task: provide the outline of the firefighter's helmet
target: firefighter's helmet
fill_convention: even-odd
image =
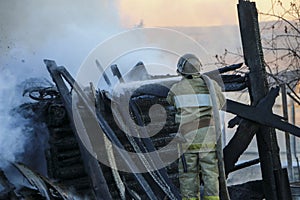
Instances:
[[[200,73],[200,69],[202,66],[202,65],[199,59],[193,54],[187,53],[189,54],[186,54],[181,57],[180,58],[177,65],[177,72],[184,75],[189,75],[198,74]]]

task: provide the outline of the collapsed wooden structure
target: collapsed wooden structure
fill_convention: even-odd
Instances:
[[[111,106],[113,96],[106,91],[95,91],[92,87],[87,90],[81,88],[65,68],[57,66],[55,62],[50,60],[44,61],[56,87],[35,89],[29,92],[31,98],[43,102],[44,119],[50,134],[49,148],[46,154],[48,167],[48,176],[59,184],[75,190],[76,194],[84,198],[95,199],[180,199],[177,168],[178,164],[177,160],[163,168],[143,173],[135,173],[136,163],[134,159],[143,160],[141,157],[133,158],[125,152],[152,152],[163,147],[172,141],[178,129],[178,125],[174,121],[175,109],[167,103],[165,98],[168,92],[168,87],[177,81],[176,77],[164,76],[157,77],[146,75],[151,81],[146,80],[139,88],[131,88],[130,84],[123,83],[125,90],[131,90],[129,100],[129,110],[124,110],[119,106],[117,110],[121,117],[124,112],[129,112],[132,119],[136,124],[142,127],[150,123],[149,110],[153,104],[161,104],[167,113],[166,124],[157,121],[155,125],[163,127],[158,134],[151,137],[139,138],[127,135],[116,123]],[[251,96],[251,106],[228,100],[226,110],[238,116],[229,122],[229,126],[239,126],[235,135],[223,150],[226,175],[234,171],[261,162],[262,180],[258,183],[264,190],[256,191],[259,195],[251,199],[291,199],[291,193],[286,171],[282,169],[279,157],[279,150],[275,135],[274,127],[300,137],[300,129],[286,122],[283,118],[272,113],[272,107],[279,92],[279,88],[274,88],[269,91],[263,61],[255,4],[248,1],[240,0],[238,6],[242,40],[246,65],[249,67],[249,72],[246,76],[236,75],[225,75],[229,71],[237,69],[243,64],[234,65],[222,68],[217,71],[206,73],[213,79],[220,74],[225,86],[223,91],[237,91],[248,88]],[[88,138],[92,149],[96,149],[106,157],[109,163],[113,159],[123,159],[129,172],[119,171],[103,164],[86,148],[79,131],[90,133],[94,131],[92,122],[98,124],[102,130],[98,135]],[[248,146],[255,134],[258,142],[259,158],[242,164],[236,165],[238,159]],[[79,113],[80,119],[88,123],[83,125],[81,129],[76,128],[74,120],[74,92],[77,98],[75,111]],[[111,150],[104,144],[107,139],[115,145],[127,151]],[[117,66],[113,65],[110,70],[123,82],[122,76],[118,70]],[[176,145],[166,151],[165,155],[179,153]],[[68,199],[64,192],[60,192],[57,199]],[[236,196],[231,192],[232,199],[240,199],[242,196]],[[26,175],[26,168],[19,167]],[[156,155],[156,161],[161,162],[160,157]],[[122,95],[128,94],[124,91],[118,99],[122,99]],[[137,131],[129,125],[131,132]],[[252,195],[250,186],[248,197]],[[46,190],[43,194],[51,196]],[[148,164],[144,159],[143,164]],[[42,178],[42,181],[49,181]],[[93,141],[97,137],[97,142]],[[9,184],[5,183],[9,189]]]

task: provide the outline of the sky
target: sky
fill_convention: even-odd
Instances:
[[[232,25],[238,23],[237,10],[237,6],[238,0],[150,0],[121,0],[119,3],[120,15],[122,23],[126,26],[131,26],[138,25],[142,20],[145,27],[146,25],[151,27],[156,26],[211,26]],[[273,4],[277,5],[276,0],[255,0],[258,11],[267,13],[271,10]],[[291,0],[283,0],[283,5],[288,6],[290,1]],[[261,20],[268,20],[265,18]]]
[[[211,26],[234,25],[238,24],[237,7],[238,0],[126,0],[91,0],[87,1],[81,0],[74,1],[70,0],[45,0],[41,1],[31,0],[0,0],[0,49],[2,53],[0,55],[0,68],[17,60],[17,64],[37,63],[41,57],[47,57],[55,59],[68,65],[78,65],[78,62],[84,59],[81,55],[85,55],[100,42],[119,32],[135,27],[142,23],[144,27],[201,26]],[[258,10],[268,12],[276,0],[255,0]],[[290,0],[284,0],[286,6]],[[85,43],[77,45],[78,41]],[[11,58],[7,63],[7,58]],[[56,48],[60,46],[65,48]]]

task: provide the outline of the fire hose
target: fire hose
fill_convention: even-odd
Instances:
[[[208,88],[211,97],[211,101],[213,106],[213,115],[215,122],[215,127],[217,143],[216,148],[218,162],[220,185],[221,196],[222,196],[224,200],[230,200],[229,194],[227,188],[225,171],[223,159],[222,139],[221,138],[222,133],[221,128],[221,124],[217,101],[217,98],[215,88],[213,82],[207,75],[202,76]]]

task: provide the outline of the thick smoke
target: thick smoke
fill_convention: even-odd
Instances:
[[[117,33],[121,29],[118,22],[118,16],[116,13],[115,1],[103,0],[94,0],[86,2],[82,0],[76,1],[67,0],[63,1],[56,0],[52,1],[37,1],[33,0],[19,1],[15,0],[9,1],[1,0],[0,12],[1,48],[1,52],[0,66],[14,68],[14,70],[20,70],[26,68],[26,74],[35,73],[37,71],[45,73],[45,68],[42,59],[45,58],[55,59],[59,64],[67,66],[74,69],[78,67],[89,52],[92,49],[100,42],[112,34]]]
[[[11,110],[29,99],[22,98],[22,89],[19,84],[30,77],[43,77],[50,78],[42,59],[52,59],[56,61],[58,65],[64,65],[74,75],[88,53],[99,43],[111,35],[116,33],[123,29],[119,25],[119,19],[116,7],[116,1],[106,0],[76,1],[68,0],[61,1],[57,0],[47,0],[43,1],[29,0],[20,1],[16,0],[0,0],[0,110],[0,160],[18,161],[27,150],[29,143],[32,152],[35,148],[33,142],[38,140],[32,134],[32,130],[28,130],[24,127],[30,122],[17,114],[11,115]],[[0,167],[5,167],[1,161]]]
[[[22,133],[22,129],[27,122],[26,120],[20,117],[11,115],[11,108],[12,108],[20,103],[20,98],[21,94],[17,94],[18,92],[15,86],[16,81],[16,77],[6,70],[1,72],[0,77],[0,97],[1,95],[0,104],[0,118],[1,122],[0,127],[0,159],[2,160],[1,164],[3,165],[8,164],[2,161],[14,161],[16,155],[23,153],[25,142],[27,140],[25,134]]]

